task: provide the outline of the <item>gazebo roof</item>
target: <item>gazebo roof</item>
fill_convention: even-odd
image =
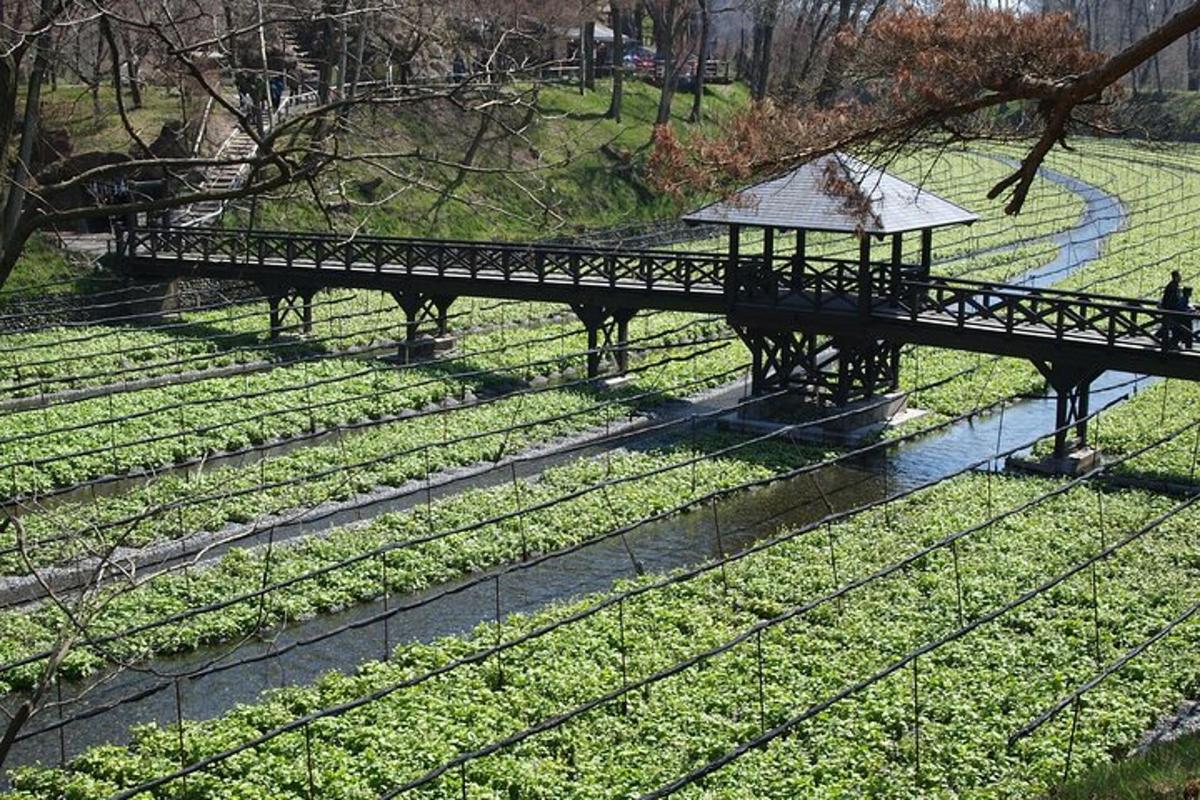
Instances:
[[[731,198],[712,203],[683,217],[689,223],[718,224],[851,233],[890,234],[976,222],[977,215],[919,187],[844,153],[833,153],[808,162],[793,170],[742,190]]]

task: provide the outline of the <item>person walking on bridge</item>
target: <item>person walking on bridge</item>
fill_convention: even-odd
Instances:
[[[1182,298],[1181,285],[1182,276],[1179,270],[1172,270],[1170,280],[1163,290],[1159,305],[1160,309],[1174,311],[1180,308]],[[1179,337],[1178,326],[1173,319],[1166,319],[1160,327],[1160,334],[1165,348],[1170,349],[1174,347]]]
[[[1194,340],[1194,321],[1190,316],[1195,312],[1191,302],[1192,292],[1192,287],[1183,287],[1177,310],[1188,313],[1189,317],[1177,319],[1175,323],[1177,329],[1176,336],[1177,342],[1181,349],[1192,350]]]

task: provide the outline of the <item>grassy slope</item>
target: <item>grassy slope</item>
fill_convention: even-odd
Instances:
[[[539,111],[523,139],[492,134],[478,156],[476,167],[507,170],[504,174],[475,172],[464,177],[449,201],[439,202],[439,194],[421,185],[406,186],[391,177],[378,191],[376,205],[354,190],[353,182],[384,174],[364,164],[342,165],[327,175],[321,187],[324,201],[337,204],[341,186],[354,207],[347,213],[333,216],[336,227],[348,227],[354,220],[365,219],[367,230],[383,234],[470,238],[534,238],[566,234],[579,229],[616,226],[678,215],[681,209],[667,198],[650,196],[626,166],[603,154],[602,149],[618,152],[637,165],[648,153],[659,90],[638,81],[626,86],[622,123],[604,118],[611,96],[606,82],[584,96],[570,88],[544,88],[539,95]],[[392,115],[382,112],[353,120],[355,133],[350,146],[359,150],[419,151],[423,154],[454,165],[462,158],[478,125],[478,119],[428,104]],[[263,223],[269,226],[320,230],[328,225],[305,186],[262,208]],[[409,158],[383,161],[385,167],[425,185],[444,186],[455,181],[457,168]],[[742,86],[714,86],[706,94],[705,109],[708,120],[724,118],[748,99]],[[685,127],[692,97],[684,94],[675,98],[675,123]]]
[[[540,112],[524,143],[494,136],[481,153],[480,166],[515,168],[516,174],[471,174],[454,190],[458,199],[439,205],[437,192],[419,186],[396,191],[401,182],[390,178],[378,194],[385,199],[374,206],[351,189],[347,199],[360,205],[349,214],[335,217],[335,224],[347,226],[364,217],[369,230],[380,233],[471,238],[525,238],[564,234],[579,229],[613,226],[677,215],[680,209],[666,198],[650,197],[600,149],[607,144],[638,162],[648,151],[659,90],[638,81],[627,84],[622,124],[603,118],[611,97],[608,84],[602,81],[595,91],[582,96],[572,88],[546,88],[540,93]],[[402,151],[415,148],[452,163],[460,159],[476,123],[456,113],[421,105],[420,110],[355,119],[352,149]],[[129,140],[121,124],[110,88],[100,90],[102,117],[93,117],[91,95],[81,86],[62,86],[47,95],[48,125],[69,129],[76,152],[127,149]],[[79,269],[44,237],[33,241],[0,297],[80,276]],[[262,222],[269,227],[321,230],[328,226],[305,186],[288,192],[262,209]],[[165,120],[179,118],[178,99],[147,87],[144,109],[130,113],[131,121],[138,135],[152,141]],[[443,186],[454,181],[456,169],[391,158],[385,167],[410,176],[424,186]],[[706,92],[705,113],[710,120],[719,120],[747,101],[748,94],[742,86],[713,86]],[[327,202],[337,204],[341,199],[337,187],[384,174],[380,170],[360,164],[334,169],[321,186]],[[677,96],[674,112],[676,122],[685,125],[693,97]]]
[[[1057,791],[1053,796],[1062,800],[1191,800],[1200,796],[1200,735],[1191,735],[1172,742],[1157,745],[1146,754],[1096,769],[1083,778]]]
[[[70,133],[73,153],[77,155],[92,151],[128,151],[130,140],[119,116],[112,87],[104,86],[99,93],[101,116],[94,115],[91,95],[85,86],[61,84],[55,89],[46,89],[43,94],[44,124],[49,129],[64,128]],[[69,281],[84,276],[86,267],[82,260],[70,258],[55,246],[53,236],[36,235],[27,246],[12,275],[0,291],[0,303],[32,292],[43,293],[71,290],[73,284]],[[157,137],[164,121],[180,118],[179,100],[161,89],[147,86],[143,90],[143,108],[129,111],[130,122],[137,135],[148,143]]]

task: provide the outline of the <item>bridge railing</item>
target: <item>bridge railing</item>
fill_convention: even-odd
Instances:
[[[794,297],[819,309],[830,307],[859,307],[865,300],[870,308],[880,308],[892,305],[904,273],[898,271],[889,263],[871,262],[864,267],[857,260],[817,257],[775,256],[769,266],[761,255],[744,257],[739,260],[737,293],[740,299],[756,302],[781,303]]]
[[[959,327],[993,327],[1007,334],[1043,334],[1059,340],[1084,338],[1111,346],[1119,344],[1166,350],[1181,339],[1189,340],[1197,313],[1162,309],[1149,300],[938,277],[923,280],[905,280],[900,306],[913,321],[941,316]],[[1173,328],[1175,336],[1164,335]]]
[[[294,234],[279,232],[181,228],[140,228],[127,233],[120,252],[135,256],[258,268],[300,268],[320,271],[347,270],[415,276],[480,280],[524,281],[634,289],[660,289],[710,295],[724,293],[728,259],[720,254],[664,250],[624,250],[572,245],[540,245],[368,236],[345,237],[334,234]]]
[[[935,276],[922,277],[915,268],[874,262],[864,266],[851,259],[777,257],[769,267],[760,256],[739,261],[737,299],[751,303],[792,304],[817,310],[840,310],[893,317],[906,315],[912,322],[944,322],[963,328],[992,328],[1007,334],[1033,334],[1057,339],[1087,339],[1099,344],[1165,349],[1190,341],[1197,313],[1167,310],[1148,300]]]

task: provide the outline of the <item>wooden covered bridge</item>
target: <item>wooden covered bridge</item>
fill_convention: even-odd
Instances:
[[[628,322],[641,309],[664,309],[725,315],[753,356],[752,389],[757,395],[796,387],[836,406],[896,389],[901,345],[914,343],[1032,360],[1057,393],[1056,456],[1086,440],[1089,386],[1106,369],[1200,380],[1200,351],[1169,349],[1159,334],[1165,324],[1191,324],[1191,314],[1163,310],[1143,299],[1077,293],[937,276],[930,272],[933,230],[976,221],[972,213],[898,178],[840,153],[814,161],[687,216],[689,222],[722,225],[728,230],[728,252],[718,253],[359,236],[347,238],[332,234],[132,226],[122,233],[107,263],[138,280],[160,281],[188,277],[255,282],[270,300],[272,333],[289,324],[310,327],[312,296],[321,288],[342,287],[389,291],[406,313],[409,342],[427,322],[443,330],[451,302],[462,295],[570,304],[589,333],[588,376],[597,377],[607,362],[625,370]],[[846,258],[817,255],[811,233],[854,237],[856,255]],[[762,248],[742,248],[745,229],[762,231]],[[1065,428],[1076,422],[1074,438]]]

